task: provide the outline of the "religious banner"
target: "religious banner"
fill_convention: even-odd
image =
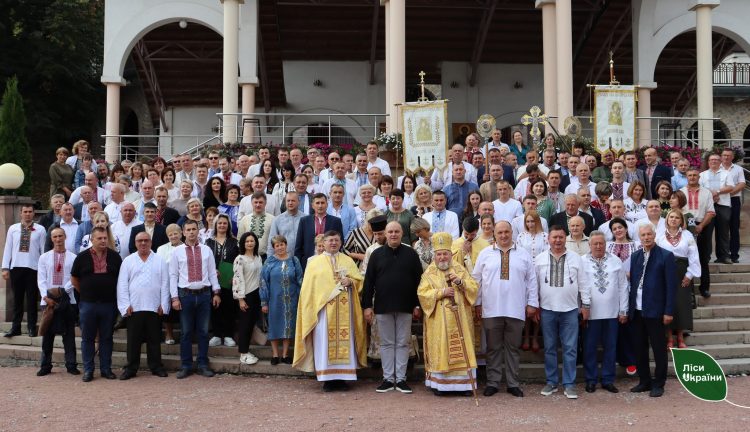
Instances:
[[[617,154],[634,149],[636,141],[636,90],[634,86],[618,85],[599,85],[594,87],[594,144],[597,151],[601,153],[611,149]]]
[[[447,101],[442,100],[438,101],[415,103],[407,103],[401,106],[403,130],[404,164],[407,171],[414,172],[421,169],[426,172],[436,168],[443,169],[447,165],[448,137],[447,108]]]

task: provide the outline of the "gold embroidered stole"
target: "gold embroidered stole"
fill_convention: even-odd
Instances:
[[[452,309],[452,304],[449,298],[442,299],[444,309],[444,316],[445,334],[447,335],[448,345],[448,364],[451,365],[465,364],[466,355],[463,350],[463,346],[461,340],[461,336],[459,328],[460,323],[456,322],[456,315]],[[442,277],[443,281],[443,287],[447,289],[448,285],[446,279]]]
[[[328,364],[332,365],[341,364],[348,364],[350,360],[351,332],[350,297],[350,292],[346,289],[342,288],[339,294],[326,304],[326,309],[328,340]],[[335,263],[335,258],[331,257],[329,263],[335,279],[338,285],[340,279],[338,273]]]

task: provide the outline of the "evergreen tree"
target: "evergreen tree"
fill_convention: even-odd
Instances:
[[[18,195],[28,196],[31,192],[31,180],[32,176],[31,169],[32,162],[30,149],[26,135],[26,119],[22,97],[18,89],[18,79],[14,76],[7,81],[0,108],[0,164],[11,162],[21,167],[25,175],[24,181],[21,187],[16,191]]]

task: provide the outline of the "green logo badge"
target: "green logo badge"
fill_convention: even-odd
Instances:
[[[695,397],[705,401],[714,402],[725,401],[733,405],[744,408],[750,408],[738,405],[726,399],[728,390],[726,377],[721,367],[714,358],[702,351],[694,349],[680,349],[672,348],[673,363],[676,376],[685,389]]]

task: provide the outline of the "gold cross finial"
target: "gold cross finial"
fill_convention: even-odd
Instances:
[[[417,98],[419,102],[425,102],[429,100],[425,96],[425,83],[424,78],[426,74],[423,70],[419,72],[420,80],[421,97]]]

